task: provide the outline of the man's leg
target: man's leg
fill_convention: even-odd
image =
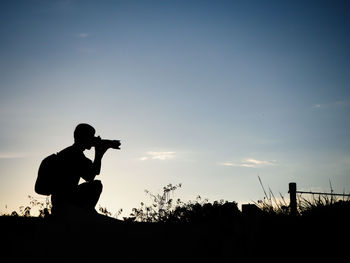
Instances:
[[[51,214],[55,216],[56,215],[61,215],[65,214],[67,210],[67,206],[71,205],[72,204],[72,200],[75,200],[75,194],[66,192],[58,192],[60,193],[55,193],[51,195],[51,201],[52,207]]]
[[[91,211],[92,210],[94,210],[99,198],[102,191],[102,184],[100,180],[94,180],[92,181],[83,183],[79,185],[78,184],[77,199],[77,205]]]

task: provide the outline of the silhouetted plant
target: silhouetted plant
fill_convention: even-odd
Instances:
[[[37,209],[39,213],[38,217],[39,217],[43,218],[48,216],[52,213],[51,212],[52,205],[49,197],[46,197],[45,201],[40,201],[33,197],[29,195],[28,194],[29,201],[29,205],[25,206],[25,205],[19,207],[19,212],[15,211],[12,211],[11,214],[1,214],[4,216],[15,216],[28,217],[32,216],[33,207]]]
[[[202,203],[200,198],[196,198],[198,199],[194,202],[183,203],[181,206],[177,206],[173,212],[169,215],[168,221],[175,222],[199,223],[200,222],[219,222],[223,223],[232,221],[240,215],[240,212],[237,206],[237,202],[230,202],[222,200],[211,203],[206,199]]]
[[[176,185],[169,184],[163,188],[163,194],[152,194],[150,191],[146,190],[145,191],[151,198],[153,202],[152,204],[148,206],[143,202],[140,203],[142,207],[138,208],[133,208],[129,218],[124,218],[124,220],[128,221],[151,222],[162,222],[166,221],[174,208],[173,200],[170,196],[170,193],[174,192],[174,191],[182,186],[181,183]]]
[[[45,201],[39,201],[33,197],[29,195],[28,194],[28,198],[30,199],[30,204],[31,208],[37,207],[39,212],[39,217],[41,217],[43,218],[51,214],[52,204],[50,198],[51,197],[47,197],[46,196]]]
[[[236,202],[230,202],[222,200],[209,203],[208,199],[203,200],[199,195],[195,201],[190,201],[186,203],[178,199],[175,201],[170,197],[170,193],[181,187],[181,184],[175,185],[169,184],[163,188],[163,193],[155,195],[146,190],[146,193],[149,194],[153,201],[153,202],[149,207],[142,202],[140,208],[134,208],[129,218],[123,218],[127,221],[152,222],[180,222],[184,223],[197,222],[213,222],[231,220],[239,215],[240,213]]]
[[[350,200],[350,197],[345,198],[341,199],[334,195],[318,194],[314,194],[311,198],[307,198],[301,194],[298,194],[297,199],[297,210],[299,215],[310,214],[311,210],[332,206],[340,201],[346,202]],[[259,181],[265,196],[264,196],[263,200],[259,200],[256,202],[254,202],[262,211],[268,214],[283,215],[289,215],[290,211],[289,206],[281,193],[279,193],[281,199],[277,199],[269,186],[268,195],[262,182],[260,177],[258,176]],[[333,193],[333,189],[330,181],[330,193]]]
[[[18,215],[19,214],[15,211],[14,210],[11,214],[11,216],[17,217]]]
[[[341,199],[340,198],[336,196],[322,195],[312,195],[312,197],[308,199],[299,194],[298,197],[298,210],[301,215],[312,214],[310,213],[315,213],[315,211],[324,211],[329,208],[332,209],[336,207],[339,208],[344,208],[346,207],[350,208],[350,204],[349,197]]]
[[[264,193],[264,197],[262,200],[258,200],[258,201],[253,203],[256,205],[264,212],[270,214],[285,214],[283,215],[289,214],[289,207],[282,194],[280,193],[279,192],[280,198],[281,199],[277,199],[272,191],[270,187],[269,188],[268,195],[267,193],[260,177],[261,176],[258,176],[259,182],[261,186]]]
[[[161,194],[154,194],[147,190],[145,191],[152,201],[151,205],[147,205],[142,201],[140,208],[133,208],[129,217],[124,217],[124,221],[153,222],[222,222],[232,220],[241,214],[235,202],[230,202],[222,200],[211,203],[206,199],[202,199],[200,195],[193,201],[184,202],[179,199],[174,199],[170,196],[176,190],[182,187],[182,184],[173,185],[169,184],[163,188]],[[338,209],[350,209],[350,197],[340,199],[335,196],[322,195],[316,194],[309,198],[298,194],[298,209],[299,215],[307,215],[329,211],[335,207]],[[267,192],[261,181],[260,177],[258,177],[265,196],[262,200],[253,203],[266,214],[273,215],[289,215],[289,206],[280,192],[280,199],[277,199],[271,189]],[[20,206],[18,212],[14,211],[10,214],[1,214],[4,216],[15,216],[30,217],[34,207],[39,211],[39,217],[43,218],[51,214],[52,205],[49,196],[44,201],[40,201],[33,197],[28,195],[30,201],[28,206]],[[107,216],[112,216],[112,213],[105,207],[99,206],[99,212]],[[124,211],[121,209],[113,216],[116,218]],[[331,188],[331,194],[334,189]]]
[[[27,206],[20,206],[19,208],[20,214],[18,215],[25,217],[29,217],[30,215],[31,207]]]
[[[122,214],[123,210],[124,209],[119,209],[114,215],[113,217],[117,219],[118,219],[118,217]]]
[[[111,216],[113,214],[109,211],[108,211],[106,207],[101,207],[103,206],[99,205],[99,210],[103,215],[107,216]]]

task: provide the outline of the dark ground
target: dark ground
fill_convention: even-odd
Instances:
[[[0,217],[0,230],[2,243],[0,251],[0,262],[139,262],[247,262],[255,260],[278,262],[289,261],[312,261],[329,258],[334,262],[336,259],[349,260],[350,221],[349,208],[341,210],[321,211],[316,210],[306,215],[294,217],[284,215],[276,216],[267,215],[263,213],[241,214],[235,218],[228,221],[185,223],[146,223],[122,222],[102,216],[97,220],[87,219],[83,220],[63,219],[59,220],[51,218],[47,219],[32,217],[16,217],[4,216]]]

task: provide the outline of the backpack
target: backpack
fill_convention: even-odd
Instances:
[[[35,185],[35,192],[42,195],[51,195],[55,190],[55,186],[57,182],[57,178],[59,174],[59,158],[58,154],[52,154],[43,159],[39,167],[38,173]]]

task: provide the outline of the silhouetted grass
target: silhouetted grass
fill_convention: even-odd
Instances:
[[[123,219],[129,222],[189,222],[208,221],[210,220],[217,221],[219,217],[222,220],[226,220],[240,213],[236,202],[232,202],[221,200],[210,203],[207,199],[203,199],[199,194],[195,200],[185,202],[179,199],[174,199],[170,196],[178,189],[182,187],[182,184],[169,184],[163,187],[163,191],[159,194],[154,194],[147,190],[144,190],[153,202],[149,205],[142,201],[139,208],[133,208],[131,214]],[[264,199],[252,202],[265,214],[276,215],[289,215],[290,211],[288,202],[280,192],[277,198],[269,186],[267,191],[258,175],[259,182],[264,194]],[[298,193],[297,198],[298,215],[310,214],[311,210],[332,206],[340,202],[345,204],[349,203],[349,197],[340,198],[335,196],[323,195],[312,195],[309,197]],[[44,201],[40,201],[29,195],[29,204],[20,206],[18,212],[14,211],[9,214],[0,214],[3,216],[15,216],[28,217],[33,216],[32,211],[37,210],[39,214],[38,217],[44,217],[50,215],[52,206],[48,196]],[[109,217],[113,214],[105,207],[99,206],[98,210],[102,214]],[[123,210],[121,209],[112,216],[116,218],[121,214]],[[333,192],[331,184],[331,192]]]
[[[260,176],[258,176],[259,182],[262,189],[264,193],[264,197],[262,200],[254,201],[254,204],[265,213],[274,214],[284,214],[284,215],[289,213],[289,206],[281,193],[279,193],[279,199],[276,198],[273,192],[269,186],[269,188],[268,192],[266,191],[264,186],[261,180]]]
[[[92,259],[95,262],[102,257],[105,261],[113,257],[124,262],[162,262],[166,261],[173,262],[248,262],[257,255],[273,259],[280,258],[276,256],[279,252],[285,258],[285,252],[297,247],[301,248],[303,257],[309,255],[314,259],[320,251],[329,253],[333,258],[336,253],[344,258],[344,247],[341,242],[333,242],[333,240],[342,240],[350,234],[350,201],[327,196],[313,196],[309,199],[298,195],[299,216],[289,216],[288,201],[281,195],[277,198],[269,187],[267,192],[260,179],[265,198],[255,203],[260,209],[251,214],[242,213],[237,207],[237,203],[222,200],[211,202],[198,196],[194,201],[183,202],[179,199],[173,199],[171,194],[182,186],[168,184],[159,195],[146,191],[152,202],[149,206],[142,202],[139,208],[134,208],[130,216],[125,218],[122,223],[116,220],[100,221],[60,221],[53,218],[44,219],[30,216],[34,208],[41,210],[39,217],[43,217],[46,208],[48,213],[52,207],[48,200],[40,202],[29,196],[29,205],[21,207],[18,213],[0,217],[0,228],[5,244],[5,251],[22,251],[17,261],[34,260],[38,255],[37,244],[41,244],[45,247],[40,252],[49,258],[56,254],[62,263],[67,261],[62,246],[79,261],[82,257],[88,261]],[[298,259],[300,253],[295,249],[288,253],[288,259]],[[100,213],[109,216],[113,214],[105,207],[99,207]],[[137,255],[146,255],[146,258],[141,258]],[[6,262],[14,262],[13,257]],[[320,249],[325,246],[325,250]]]
[[[308,213],[312,210],[335,205],[339,202],[343,202],[347,203],[350,199],[350,197],[344,197],[340,198],[334,195],[320,194],[316,194],[310,195],[297,193],[297,211],[300,216]],[[279,198],[276,198],[273,192],[269,186],[267,192],[265,188],[260,177],[258,175],[259,182],[262,189],[264,193],[264,198],[261,200],[255,201],[254,204],[265,213],[273,215],[290,215],[290,208],[288,203],[285,199],[283,195],[279,192]],[[330,182],[330,193],[333,193],[333,188]]]

